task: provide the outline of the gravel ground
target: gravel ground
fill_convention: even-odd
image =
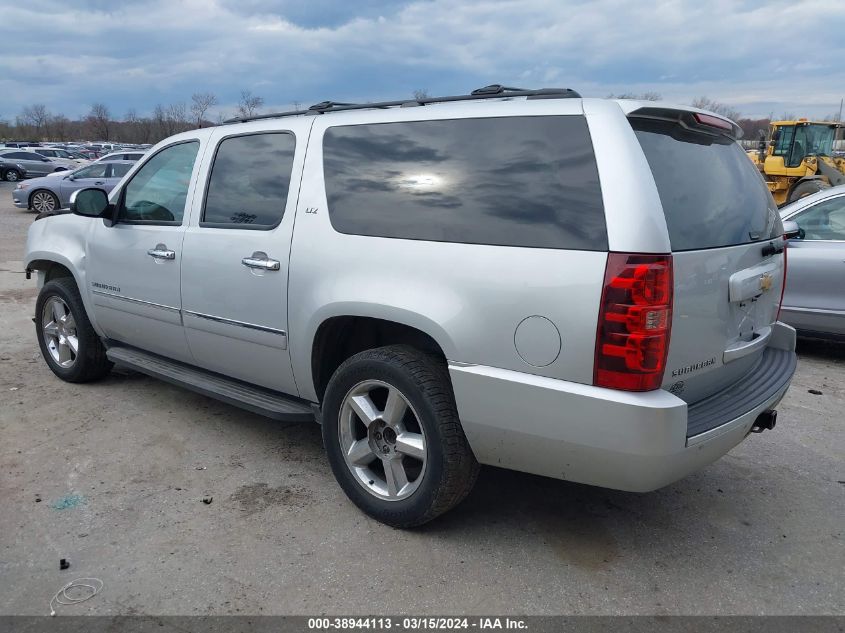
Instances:
[[[843,531],[845,480],[842,410],[845,403],[845,347],[801,342],[799,369],[780,411],[776,430],[751,437],[719,462],[663,490],[643,495],[606,490],[485,467],[474,492],[458,509],[419,530],[399,532],[368,519],[348,502],[331,476],[316,424],[285,426],[136,374],[117,374],[96,385],[67,385],[53,376],[40,358],[31,321],[37,291],[21,270],[25,231],[34,216],[11,206],[9,182],[0,184],[0,614],[47,614],[50,597],[66,582],[80,576],[97,576],[106,583],[101,595],[61,613],[118,614],[395,614],[399,613],[604,614],[845,614]],[[70,570],[59,571],[60,558],[70,559]]]

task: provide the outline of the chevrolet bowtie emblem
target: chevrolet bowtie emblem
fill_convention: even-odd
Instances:
[[[760,288],[762,291],[766,291],[770,290],[773,284],[773,279],[771,275],[767,273],[760,277]]]

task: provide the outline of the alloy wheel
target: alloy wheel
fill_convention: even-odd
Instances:
[[[43,335],[46,346],[54,362],[61,367],[66,369],[72,367],[77,358],[79,346],[75,320],[66,303],[57,296],[51,296],[43,305],[41,322]]]
[[[53,211],[56,207],[56,202],[55,198],[51,193],[43,191],[34,193],[32,200],[32,206],[36,211],[41,212]]]
[[[406,397],[396,387],[377,380],[367,380],[357,384],[345,396],[340,410],[339,431],[340,446],[346,463],[358,483],[371,494],[383,500],[396,501],[407,498],[417,490],[423,479],[427,462],[426,437],[418,415]]]

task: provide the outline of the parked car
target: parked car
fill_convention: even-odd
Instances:
[[[135,161],[118,161],[88,165],[63,175],[50,175],[18,183],[12,194],[14,205],[19,208],[32,209],[40,213],[51,211],[66,206],[69,202],[71,194],[80,189],[93,187],[108,193],[130,169]]]
[[[780,209],[785,225],[793,221],[797,226],[799,235],[788,241],[788,268],[786,288],[781,313],[783,320],[793,326],[802,334],[809,336],[839,339],[845,339],[845,185],[839,185],[803,198]]]
[[[794,329],[776,320],[784,281],[783,228],[771,194],[734,139],[739,127],[719,115],[665,103],[584,99],[569,90],[518,91],[494,86],[432,106],[404,107],[405,101],[339,107],[327,102],[311,108],[319,117],[290,113],[177,134],[154,147],[110,194],[84,188],[71,197],[71,213],[32,222],[24,265],[38,276],[36,334],[46,363],[60,379],[82,383],[103,377],[117,363],[280,420],[320,420],[329,462],[342,489],[361,510],[390,525],[405,527],[424,523],[459,503],[472,488],[480,463],[627,491],[647,491],[669,484],[720,457],[753,432],[771,428],[796,366]]]
[[[35,177],[42,176],[55,171],[63,171],[68,170],[68,163],[62,162],[58,162],[60,159],[52,159],[33,152],[16,149],[12,149],[8,151],[0,151],[0,158],[8,161],[12,161],[23,166],[29,176]]]
[[[11,182],[18,181],[26,177],[27,173],[25,167],[21,164],[11,160],[4,160],[1,154],[0,156],[0,180],[13,181]]]
[[[136,161],[141,159],[145,153],[144,151],[130,151],[124,150],[122,151],[114,152],[103,156],[99,158],[94,162],[118,160],[127,160]]]
[[[81,157],[74,156],[69,152],[63,149],[42,147],[30,147],[24,149],[52,159],[58,164],[62,164],[71,169],[83,165],[87,164],[91,161]]]

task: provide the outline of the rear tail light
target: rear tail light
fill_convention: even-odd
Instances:
[[[672,315],[673,280],[671,255],[641,255],[609,252],[599,315],[594,366],[594,385],[602,387],[632,391],[645,391],[658,389],[662,383],[669,343]]]

